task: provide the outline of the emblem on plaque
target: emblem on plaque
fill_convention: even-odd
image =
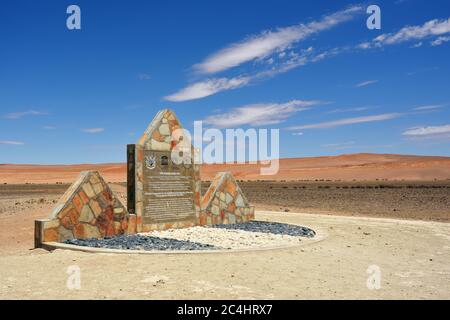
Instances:
[[[154,156],[148,156],[145,158],[145,162],[147,169],[151,170],[155,168],[156,166],[156,157]]]

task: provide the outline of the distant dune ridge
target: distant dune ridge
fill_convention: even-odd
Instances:
[[[279,171],[277,175],[271,176],[260,176],[260,164],[206,165],[201,166],[202,180],[211,180],[220,171],[231,171],[238,180],[341,180],[346,181],[359,180],[414,180],[418,181],[435,180],[445,180],[450,179],[450,157],[400,155],[386,154],[364,154],[352,154],[336,156],[301,158],[292,158],[280,159]],[[0,183],[16,184],[27,183],[72,183],[81,171],[92,170],[98,170],[108,182],[126,182],[126,163],[108,164],[53,165],[26,165],[4,164],[0,165]]]

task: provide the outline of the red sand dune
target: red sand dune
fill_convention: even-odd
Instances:
[[[64,183],[70,183],[74,181],[81,171],[95,170],[98,171],[110,182],[121,182],[126,181],[126,164],[117,163],[115,164],[90,164],[68,165],[28,165],[4,164],[0,165],[0,183],[18,184],[23,183],[55,183],[59,182]]]
[[[279,172],[273,176],[260,176],[260,164],[210,165],[203,165],[201,171],[203,180],[211,180],[218,171],[231,171],[237,179],[248,180],[314,180],[318,179],[333,180],[374,180],[378,179],[399,180],[445,180],[450,179],[450,157],[438,157],[380,154],[351,154],[338,156],[280,159]],[[8,164],[0,165],[0,183],[16,184],[21,183],[72,183],[80,171],[91,170],[98,170],[110,182],[126,182],[126,164],[119,164],[45,165],[16,165]]]
[[[280,159],[279,170],[276,176],[260,176],[260,165],[235,165],[231,166],[217,165],[204,166],[202,169],[202,179],[211,179],[217,171],[227,170],[231,170],[237,179],[250,180],[314,180],[318,179],[333,180],[374,180],[378,179],[399,180],[432,180],[436,179],[443,180],[450,179],[450,157],[433,157],[401,155],[383,154],[349,154],[349,155],[303,158],[294,158]]]

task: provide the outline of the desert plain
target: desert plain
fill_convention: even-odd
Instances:
[[[0,299],[285,299],[450,299],[450,158],[389,155],[360,154],[342,156],[280,160],[280,172],[275,176],[261,177],[258,165],[214,165],[202,167],[203,190],[207,188],[212,177],[219,171],[232,171],[250,202],[256,206],[256,219],[289,223],[310,227],[318,232],[320,240],[288,248],[258,251],[215,253],[134,255],[130,254],[98,254],[60,250],[49,252],[42,249],[33,249],[34,220],[44,218],[49,214],[58,199],[82,170],[99,170],[119,197],[126,205],[126,164],[75,165],[67,166],[0,165],[0,295]],[[81,286],[79,290],[67,289],[68,268],[75,265],[81,269]],[[380,271],[380,288],[374,288],[367,284],[374,267]]]

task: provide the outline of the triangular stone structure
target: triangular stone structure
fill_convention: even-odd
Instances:
[[[137,217],[137,231],[142,232],[172,228],[190,227],[196,224],[200,211],[201,185],[198,165],[194,163],[194,149],[192,144],[185,146],[190,152],[191,158],[189,163],[177,165],[173,163],[172,152],[175,148],[180,149],[183,144],[181,134],[182,125],[172,110],[165,109],[158,112],[135,146],[134,153],[134,163],[131,167],[135,169],[133,184],[130,188],[134,188],[134,211]],[[179,190],[168,190],[171,184]],[[173,195],[180,194],[178,198]]]
[[[71,186],[60,199],[53,211],[47,220],[36,220],[35,244],[38,248],[42,243],[49,242],[61,242],[70,239],[102,238],[108,236],[112,236],[124,234],[129,231],[133,234],[133,219],[130,219],[130,231],[129,228],[129,216],[126,209],[112,191],[97,171],[87,171],[81,173],[77,180]]]
[[[182,129],[180,122],[175,114],[171,109],[165,109],[158,112],[149,125],[142,136],[140,138],[136,146],[148,149],[164,151],[171,151],[176,144],[173,138],[174,132],[178,129]]]
[[[254,207],[250,205],[247,199],[231,173],[229,172],[220,172],[215,177],[202,200],[202,211],[199,220],[199,225],[226,224],[240,223],[252,220],[254,220]]]

